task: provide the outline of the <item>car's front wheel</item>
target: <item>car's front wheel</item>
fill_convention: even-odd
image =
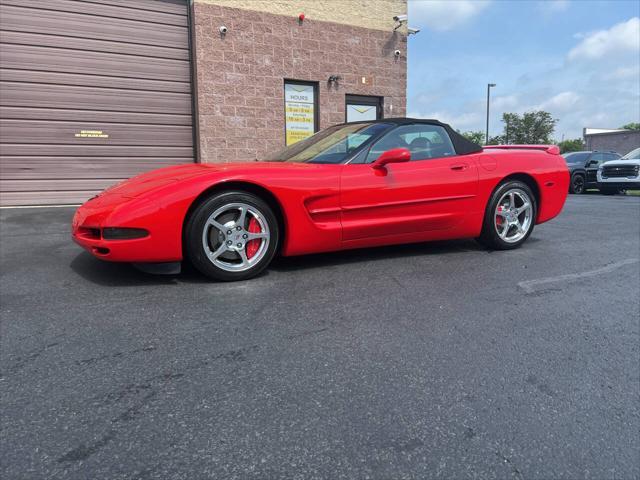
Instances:
[[[222,192],[207,199],[197,206],[190,216],[185,229],[185,243],[187,257],[199,271],[211,278],[223,281],[234,281],[247,279],[256,276],[266,268],[276,254],[279,238],[279,227],[277,219],[269,205],[258,196],[244,192]]]
[[[575,194],[580,194],[584,193],[585,189],[585,176],[579,173],[573,175],[571,180],[570,193]]]
[[[491,197],[487,206],[482,231],[478,240],[484,245],[494,249],[504,250],[517,248],[524,243],[531,233],[534,227],[537,211],[536,198],[528,185],[520,181],[512,180],[503,183],[496,188]]]

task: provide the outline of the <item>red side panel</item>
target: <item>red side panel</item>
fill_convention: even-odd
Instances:
[[[99,197],[89,201],[79,208],[74,219],[74,239],[90,250],[99,247],[109,248],[109,254],[99,255],[106,260],[148,262],[178,261],[182,259],[182,234],[184,221],[193,202],[210,188],[216,186],[223,188],[236,182],[248,183],[269,191],[274,195],[284,214],[285,238],[282,252],[285,256],[340,249],[339,174],[341,165],[319,165],[252,163],[228,165],[195,165],[165,169],[139,176],[108,191]],[[101,228],[111,226],[146,228],[151,235],[144,239],[119,242],[80,238],[77,233],[80,226]]]

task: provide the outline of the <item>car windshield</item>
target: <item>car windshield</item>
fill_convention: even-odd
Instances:
[[[563,155],[565,159],[566,163],[580,163],[584,164],[590,155],[590,153],[588,152],[572,152],[574,153],[569,153],[565,155]]]
[[[628,153],[621,158],[623,160],[636,160],[640,159],[640,148],[638,148]]]
[[[274,154],[265,156],[264,161],[273,161],[307,163],[336,164],[342,163],[354,152],[369,143],[371,139],[393,126],[387,123],[355,123],[335,126],[325,129],[302,141],[296,143]]]

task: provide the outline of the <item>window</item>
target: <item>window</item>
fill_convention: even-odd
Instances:
[[[346,100],[345,110],[346,118],[346,122],[369,121],[383,118],[382,117],[382,110],[383,98],[375,96],[367,96],[346,94]]]
[[[265,161],[283,161],[290,162],[336,164],[346,161],[359,150],[366,149],[369,143],[392,126],[386,123],[358,123],[356,124],[340,125],[328,128],[304,140],[285,148],[279,152],[266,156]]]
[[[624,155],[624,156],[621,158],[626,160],[629,159],[640,159],[640,148],[638,148]]]
[[[593,153],[589,161],[586,166],[589,168],[594,168],[598,166],[604,159],[604,154],[600,153]]]
[[[285,109],[285,143],[287,146],[292,145],[313,135],[318,129],[318,84],[315,82],[308,82],[285,80],[284,87]]]
[[[564,155],[564,159],[565,159],[567,164],[579,164],[584,165],[590,155],[588,152],[573,152],[568,154]]]
[[[432,159],[457,155],[446,130],[442,127],[437,125],[423,124],[413,124],[411,125],[404,125],[392,130],[385,135],[373,145],[367,157],[366,163],[374,162],[385,151],[396,148],[407,148],[411,153],[411,161]]]

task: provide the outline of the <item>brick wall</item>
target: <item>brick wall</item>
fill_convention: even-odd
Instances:
[[[640,131],[628,131],[626,132],[616,132],[595,134],[585,135],[584,138],[587,151],[588,150],[614,151],[622,155],[624,155],[637,148],[640,148]]]
[[[406,37],[403,33],[318,21],[308,18],[301,24],[293,17],[195,2],[194,9],[196,65],[197,73],[196,98],[198,111],[199,153],[201,162],[224,162],[252,160],[284,146],[284,79],[319,81],[320,129],[345,121],[345,94],[384,96],[384,116],[404,116],[406,107]],[[336,87],[328,84],[329,75],[339,75],[343,78]],[[218,31],[219,25],[226,25],[230,31],[222,38]],[[363,76],[370,78],[370,84],[362,85],[359,80]],[[393,55],[397,48],[403,52],[399,58]]]
[[[407,14],[407,0],[194,0],[199,3],[217,4],[226,7],[236,8],[294,17],[302,13],[315,20],[337,23],[382,30],[388,30],[394,27],[395,23],[393,19],[394,15]]]

